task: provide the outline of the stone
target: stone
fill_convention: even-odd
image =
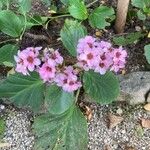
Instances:
[[[121,90],[120,95],[117,100],[120,101],[126,101],[130,104],[133,105],[143,103],[150,99],[150,95],[148,93],[150,89],[150,72],[136,72],[125,75],[120,75],[118,76],[120,83],[120,88]],[[146,96],[147,95],[149,96]]]

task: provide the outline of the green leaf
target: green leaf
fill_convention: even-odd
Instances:
[[[89,22],[91,26],[92,27],[94,28],[105,29],[105,27],[110,25],[110,23],[108,23],[106,19],[112,18],[113,14],[114,16],[114,12],[113,8],[110,8],[105,6],[101,6],[93,10],[89,17]]]
[[[79,39],[85,36],[86,36],[87,32],[86,28],[80,24],[80,23],[76,21],[70,20],[67,19],[65,22],[64,26],[61,30],[60,37],[61,35],[61,39],[63,43],[63,44],[72,56],[76,56],[76,50]]]
[[[3,4],[0,0],[0,10],[2,10]]]
[[[43,17],[36,15],[28,17],[27,18],[26,28],[29,29],[33,26],[37,26],[42,25],[47,21],[48,17]],[[21,19],[24,20],[24,18]]]
[[[150,1],[148,0],[132,0],[132,5],[136,7],[141,9],[148,8],[150,5]]]
[[[101,104],[106,104],[110,103],[116,99],[119,94],[119,84],[117,79],[113,73],[111,72],[106,73],[105,75],[101,75],[92,71],[89,71],[84,73],[83,80],[85,92],[95,101]]]
[[[77,19],[83,20],[87,19],[88,15],[88,13],[86,7],[83,2],[80,2],[80,0],[76,0],[75,2],[74,0],[70,2],[71,6],[69,7],[69,11],[72,16]]]
[[[146,16],[140,9],[137,13],[137,15],[139,19],[144,21],[145,19],[146,21]]]
[[[44,83],[39,78],[38,74],[36,73],[31,73],[31,75],[30,76],[26,76],[19,74],[10,75],[5,81],[0,84],[0,97],[9,97],[11,102],[12,102],[18,106],[21,107],[29,106],[30,107],[35,111],[37,111],[40,109],[43,102],[44,92]]]
[[[64,113],[60,115],[51,115],[47,114],[37,117],[34,122],[33,127],[34,131],[36,134],[37,138],[35,142],[35,149],[38,150],[83,150],[87,150],[87,136],[88,138],[87,131],[87,123],[85,118],[79,109],[74,104],[69,110]]]
[[[147,44],[144,48],[145,53],[143,54],[145,55],[148,62],[150,65],[150,43],[148,46]]]
[[[134,32],[132,33],[128,33],[130,34],[119,36],[120,37],[115,37],[114,36],[113,41],[115,45],[123,46],[132,44],[137,41],[141,38],[145,36],[145,34],[143,34],[140,32]]]
[[[31,0],[19,0],[20,11],[24,14],[25,13],[29,12],[31,8]]]
[[[147,13],[145,14],[150,15],[150,3],[149,1],[149,6],[148,7],[144,7],[143,9],[144,13]]]
[[[69,5],[69,0],[61,0],[61,2],[65,5]]]
[[[144,6],[144,0],[132,0],[132,5],[139,8],[143,8]]]
[[[48,87],[46,91],[46,100],[48,109],[50,113],[55,114],[60,114],[64,112],[71,107],[75,100],[75,98],[73,94],[74,93],[69,93],[62,90],[63,89],[55,85],[52,85]]]
[[[6,44],[8,45],[4,45],[4,46],[0,48],[0,64],[4,63],[5,62],[9,62],[13,63],[14,61],[14,56],[17,52],[18,50],[18,46],[10,44]]]
[[[9,10],[4,10],[0,12],[0,30],[6,34],[7,34],[13,37],[19,37],[23,28],[24,25],[22,23],[18,16],[11,11]]]

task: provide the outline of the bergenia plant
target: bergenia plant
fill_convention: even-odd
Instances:
[[[69,62],[64,55],[64,49],[53,49],[53,47],[49,48],[49,43],[47,47],[31,46],[18,50],[26,30],[35,25],[42,25],[46,30],[49,22],[57,16],[52,16],[46,17],[46,21],[43,17],[37,18],[39,17],[30,16],[28,13],[31,7],[31,1],[21,0],[19,3],[19,13],[13,12],[9,9],[9,5],[5,6],[8,9],[0,11],[0,30],[13,38],[2,43],[12,42],[12,43],[4,45],[0,48],[0,64],[5,64],[9,62],[9,66],[14,67],[15,73],[7,77],[4,81],[0,83],[0,97],[9,98],[9,102],[10,102],[21,108],[26,108],[31,109],[34,113],[35,118],[33,124],[33,131],[35,134],[35,150],[87,150],[88,137],[87,130],[87,120],[81,107],[81,101],[85,101],[84,96],[85,94],[89,96],[91,101],[103,104],[108,104],[115,100],[119,94],[119,84],[116,76],[125,66],[127,56],[127,52],[121,47],[114,47],[110,42],[101,40],[87,34],[87,29],[76,20],[70,20],[66,19],[65,23],[60,33],[60,38],[64,46],[73,60]],[[95,28],[104,29],[105,27],[110,25],[110,21],[114,19],[114,9],[102,5],[96,8],[91,12],[88,8],[92,5],[85,5],[84,1],[80,0],[75,1],[71,0],[60,0],[68,7],[69,15],[78,20],[88,20],[90,27]]]
[[[63,57],[63,52],[61,49],[57,49],[40,47],[28,47],[23,50],[19,50],[17,54],[14,57],[16,64],[15,68],[16,74],[9,76],[0,86],[0,97],[10,97],[10,101],[22,107],[29,106],[33,111],[38,112],[43,109],[45,113],[35,118],[33,126],[34,131],[37,136],[35,147],[36,150],[57,149],[76,149],[76,145],[81,150],[87,149],[87,121],[80,109],[80,102],[78,99],[80,95],[88,94],[92,100],[101,104],[107,104],[116,99],[119,93],[119,85],[117,79],[114,74],[119,73],[125,66],[127,56],[127,52],[121,47],[114,47],[110,42],[97,39],[92,36],[82,34],[76,30],[72,30],[71,26],[79,26],[80,31],[84,30],[83,26],[82,26],[75,21],[71,21],[67,20],[64,27],[61,32],[61,38],[66,48],[70,47],[69,52],[74,55],[75,63],[70,62],[69,65]],[[68,37],[64,38],[65,25],[66,26],[71,23]],[[73,33],[78,32],[80,37]],[[71,40],[74,35],[74,41]],[[70,51],[74,49],[75,47],[75,51]],[[73,42],[71,46],[71,42]],[[76,46],[74,46],[76,42]]]

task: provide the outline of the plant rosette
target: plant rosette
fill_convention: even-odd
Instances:
[[[114,48],[111,43],[104,41],[100,41],[91,36],[84,36],[78,40],[76,48],[76,64],[67,66],[64,59],[59,50],[55,50],[47,48],[43,50],[42,47],[28,47],[23,50],[19,50],[17,54],[14,57],[16,64],[15,70],[16,74],[9,76],[0,86],[0,97],[10,97],[10,100],[21,107],[28,106],[37,113],[43,106],[47,109],[47,113],[36,118],[33,127],[38,138],[34,149],[46,149],[47,147],[59,149],[65,148],[66,149],[75,149],[75,142],[81,150],[87,148],[87,126],[85,118],[76,104],[78,102],[78,98],[81,88],[95,101],[101,104],[108,104],[115,100],[119,93],[119,86],[118,81],[114,74],[125,68],[127,53],[122,47]],[[81,138],[85,142],[81,143]],[[83,135],[80,134],[82,129]],[[76,125],[78,121],[80,125]]]
[[[101,41],[91,36],[87,35],[87,30],[77,19],[81,21],[87,20],[92,28],[105,29],[105,27],[110,26],[110,22],[115,18],[113,9],[102,5],[90,12],[89,7],[97,1],[86,6],[82,0],[62,0],[60,1],[68,7],[68,14],[57,16],[42,17],[40,16],[31,16],[27,13],[31,10],[31,1],[22,0],[18,1],[19,6],[17,12],[9,11],[9,3],[4,1],[1,2],[3,7],[0,13],[0,29],[3,33],[8,35],[13,38],[2,42],[1,44],[10,42],[14,43],[3,45],[0,49],[0,64],[6,64],[15,69],[15,73],[7,77],[0,85],[0,97],[10,98],[8,100],[20,108],[29,108],[36,114],[40,112],[44,109],[44,113],[36,116],[33,125],[33,132],[36,134],[34,150],[77,150],[87,150],[88,137],[87,130],[87,121],[85,117],[78,106],[80,106],[78,98],[83,92],[89,95],[93,101],[102,104],[108,104],[115,100],[119,94],[119,83],[115,74],[119,73],[124,68],[126,63],[127,53],[122,46],[118,47],[113,47],[112,44],[106,41]],[[75,64],[66,62],[62,54],[62,51],[58,49],[38,47],[28,47],[22,50],[18,50],[19,42],[22,38],[26,30],[31,28],[32,26],[41,25],[46,28],[49,22],[48,18],[50,21],[55,18],[64,17],[69,15],[73,17],[75,20],[66,19],[65,23],[60,33],[61,40],[68,53],[76,60]],[[6,6],[7,10],[3,10]]]

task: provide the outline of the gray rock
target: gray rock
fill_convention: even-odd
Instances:
[[[119,101],[128,101],[130,105],[131,104],[133,105],[135,104],[144,103],[145,101],[150,99],[150,95],[146,94],[149,92],[150,88],[150,72],[135,72],[124,76],[122,75],[119,76],[121,91],[120,96],[118,98]],[[146,95],[148,95],[147,99],[146,96]]]

